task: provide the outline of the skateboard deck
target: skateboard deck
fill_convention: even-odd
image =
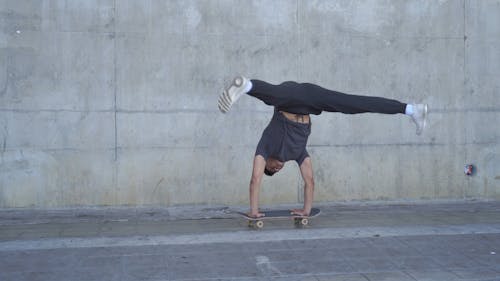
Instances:
[[[307,226],[309,222],[309,218],[315,217],[320,214],[320,209],[316,208],[312,208],[309,216],[305,216],[295,215],[291,213],[291,210],[270,210],[262,212],[266,216],[257,218],[251,217],[244,213],[239,212],[239,214],[246,218],[248,221],[248,226],[255,228],[263,228],[264,224],[264,220],[278,219],[289,218],[293,219],[296,226]]]

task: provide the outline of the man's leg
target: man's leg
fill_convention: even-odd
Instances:
[[[298,83],[290,81],[278,85],[274,85],[258,80],[251,80],[253,85],[252,89],[248,94],[260,99],[267,104],[275,106],[285,111],[300,114],[318,114],[322,111],[333,112],[339,112],[347,114],[353,114],[370,112],[375,113],[392,114],[405,113],[406,104],[393,100],[380,97],[352,95],[347,94],[323,88],[317,85],[309,83]]]
[[[326,89],[314,84],[308,83],[300,83],[289,81],[277,85],[271,84],[261,80],[249,80],[243,77],[237,77],[229,88],[225,90],[219,101],[219,107],[224,113],[228,111],[233,103],[244,93],[246,93],[261,100],[268,105],[274,106],[281,110],[298,114],[319,114],[323,111],[334,112],[341,112],[347,114],[365,113],[368,112],[390,114],[405,113],[406,104],[394,100],[378,97],[350,95],[331,90]]]
[[[309,83],[299,83],[290,81],[275,85],[259,80],[250,80],[243,78],[238,81],[249,81],[236,86],[238,79],[225,91],[219,100],[219,108],[226,113],[237,98],[231,101],[231,93],[238,93],[233,96],[239,97],[242,93],[246,93],[259,99],[269,105],[274,106],[279,110],[297,114],[319,114],[323,111],[332,112],[339,112],[347,114],[369,113],[395,114],[400,113],[410,115],[417,126],[417,134],[421,133],[426,123],[427,105],[411,105],[411,112],[408,111],[408,105],[399,101],[380,97],[352,95],[339,92],[323,88],[317,85]],[[224,100],[224,96],[230,97]],[[223,102],[228,99],[230,102]]]
[[[242,95],[246,93],[259,99],[268,105],[278,107],[286,105],[290,100],[290,91],[296,88],[297,83],[293,82],[286,82],[279,85],[275,85],[259,80],[250,80],[242,76],[238,76],[233,80],[232,84],[227,87],[220,96],[218,102],[218,106],[221,112],[226,113],[230,110],[232,106]]]
[[[308,101],[303,97],[307,94],[301,90],[300,84],[292,81],[288,81],[277,85],[268,83],[262,80],[252,79],[252,87],[248,94],[249,95],[259,99],[268,105],[276,107],[280,110],[298,114],[311,114],[311,112],[297,112],[298,108],[294,108],[292,107],[307,106]]]
[[[379,97],[371,96],[351,95],[323,88],[317,85],[308,83],[302,83],[300,86],[302,91],[308,93],[307,96],[313,106],[317,107],[324,111],[331,112],[340,112],[345,114],[372,113],[392,114],[405,113],[406,104],[396,100]]]
[[[311,83],[299,83],[290,81],[277,85],[270,84],[266,82],[258,80],[250,80],[253,85],[248,94],[260,99],[266,104],[274,106],[279,110],[285,111],[298,114],[319,114],[323,111],[332,112],[340,112],[346,114],[371,113],[392,114],[405,114],[410,116],[416,125],[417,129],[416,134],[420,135],[426,124],[427,112],[427,105],[421,104],[409,104],[403,103],[397,100],[380,97],[370,96],[351,95],[327,89]]]

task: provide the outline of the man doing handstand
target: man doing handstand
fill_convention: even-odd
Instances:
[[[266,104],[274,107],[274,114],[269,124],[263,132],[257,147],[253,163],[253,169],[250,184],[250,211],[248,215],[252,217],[260,217],[265,214],[259,212],[258,204],[260,187],[263,174],[270,176],[282,169],[286,161],[295,160],[299,166],[301,174],[305,184],[304,191],[304,204],[302,209],[291,210],[293,214],[305,216],[309,215],[312,207],[314,186],[313,172],[311,159],[306,149],[307,142],[311,129],[310,114],[320,115],[322,111],[333,112],[340,112],[346,114],[371,113],[394,114],[408,114],[417,126],[416,134],[420,135],[426,124],[427,104],[406,104],[395,100],[379,97],[351,95],[323,88],[314,84],[289,81],[276,85],[255,79],[251,80],[239,75],[223,92],[219,98],[218,105],[221,112],[227,113],[235,102],[245,93],[261,100]]]

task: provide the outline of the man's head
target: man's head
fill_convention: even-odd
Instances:
[[[284,164],[284,162],[282,162],[274,158],[268,158],[266,162],[266,164],[264,172],[266,175],[270,176],[274,175],[274,173],[278,172],[283,168]]]

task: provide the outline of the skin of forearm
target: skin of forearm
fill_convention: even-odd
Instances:
[[[249,189],[250,195],[250,208],[252,213],[255,214],[258,212],[259,198],[260,182],[256,181],[251,181]]]
[[[304,211],[308,213],[310,213],[312,206],[313,203],[314,185],[310,183],[306,183],[304,187]]]

